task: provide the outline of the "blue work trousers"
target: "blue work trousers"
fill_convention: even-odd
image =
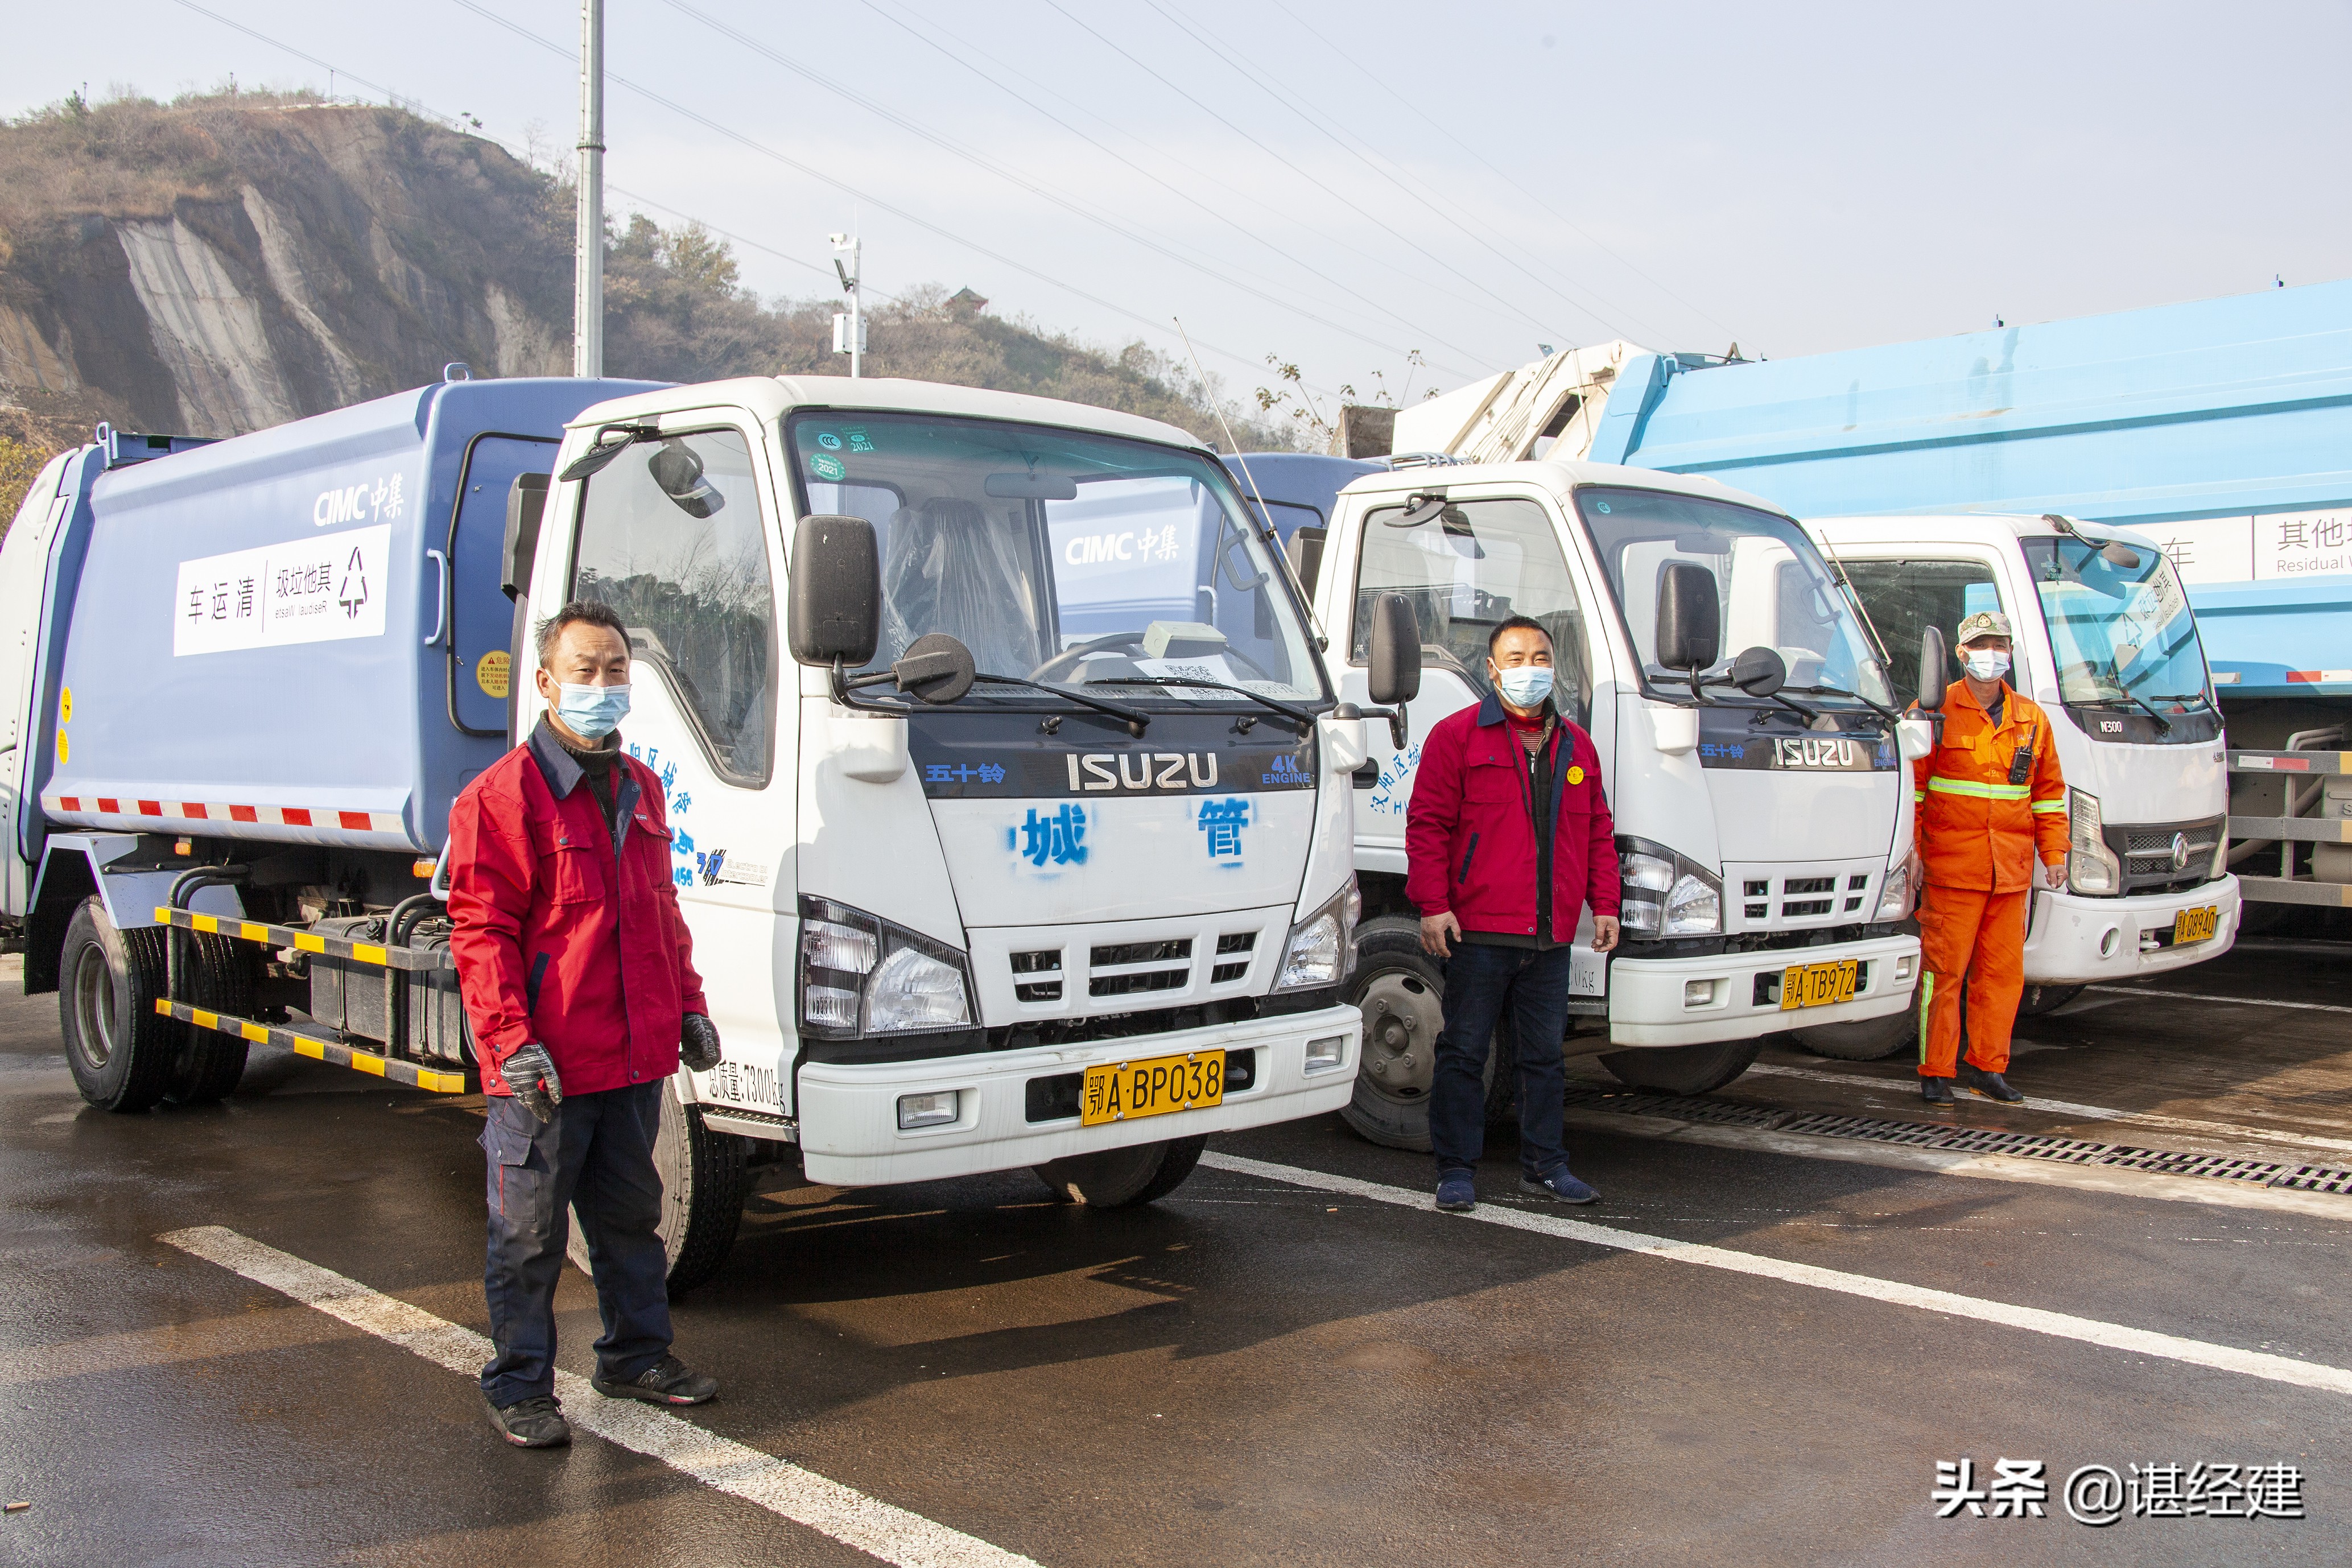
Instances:
[[[481,1140],[488,1160],[488,1251],[485,1283],[495,1356],[480,1375],[485,1394],[499,1407],[552,1392],[557,1337],[553,1300],[569,1239],[569,1212],[574,1205],[588,1245],[604,1330],[595,1345],[599,1374],[627,1382],[659,1362],[672,1344],[665,1247],[656,1233],[664,1196],[653,1153],[665,1084],[659,1081],[564,1098],[546,1125],[509,1095],[487,1096],[488,1121]]]
[[[1472,1171],[1483,1153],[1486,1098],[1484,1078],[1492,1036],[1507,1009],[1515,1026],[1521,1163],[1527,1175],[1539,1180],[1565,1163],[1563,1121],[1564,1075],[1562,1052],[1572,952],[1566,944],[1546,951],[1456,941],[1446,966],[1442,1027],[1437,1042],[1428,1113],[1433,1149],[1440,1173]]]

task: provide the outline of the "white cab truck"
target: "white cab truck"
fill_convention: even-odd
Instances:
[[[2202,962],[2229,951],[2238,930],[2242,891],[2227,865],[2228,780],[2222,728],[2192,611],[2171,563],[2155,541],[2129,531],[2059,517],[1975,514],[1811,519],[1807,526],[1851,585],[1885,647],[1914,647],[1931,627],[1949,637],[1965,616],[1985,610],[2006,614],[2013,631],[2012,687],[2032,698],[2048,715],[2068,789],[2069,848],[2065,886],[2033,892],[2024,953],[2025,1010],[2039,1013],[2064,1004],[2088,984],[2144,977]],[[1824,1053],[1860,1058],[1893,1053],[1911,1039],[1902,1019],[1803,1035],[1801,1043]],[[1898,677],[1896,695],[1904,705],[1919,696],[1917,685]]]
[[[726,1056],[717,1069],[671,1079],[660,1149],[674,1287],[715,1269],[734,1237],[750,1167],[797,1161],[813,1181],[868,1185],[1034,1167],[1058,1195],[1108,1206],[1152,1200],[1188,1174],[1207,1135],[1338,1110],[1350,1100],[1361,1026],[1344,990],[1358,909],[1349,842],[1366,723],[1340,705],[1292,579],[1212,453],[1171,426],[1046,399],[887,379],[780,378],[686,386],[522,381],[450,384],[210,445],[110,433],[44,470],[0,553],[0,596],[17,615],[0,816],[9,837],[3,915],[26,946],[27,991],[58,991],[68,1057],[86,1099],[119,1111],[219,1099],[257,1040],[441,1093],[478,1085],[436,868],[454,795],[540,720],[529,633],[570,599],[608,603],[627,625],[635,661],[625,742],[662,780],[674,880]],[[1411,696],[1419,649],[1392,616],[1367,698]]]
[[[1570,1050],[1595,1053],[1624,1082],[1683,1094],[1712,1089],[1745,1071],[1771,1031],[1868,1024],[1907,1008],[1919,955],[1906,868],[1913,825],[1906,761],[1929,742],[1926,721],[1900,721],[1882,656],[1811,541],[1786,513],[1713,481],[1602,465],[1552,461],[1412,467],[1365,475],[1339,492],[1314,569],[1316,607],[1345,700],[1370,703],[1378,604],[1402,595],[1423,646],[1422,682],[1402,742],[1381,747],[1356,776],[1356,861],[1366,910],[1351,994],[1366,1017],[1364,1061],[1347,1118],[1366,1137],[1398,1147],[1428,1147],[1426,1107],[1444,974],[1418,946],[1418,911],[1404,899],[1406,819],[1423,740],[1435,721],[1485,699],[1487,636],[1508,616],[1528,615],[1553,636],[1560,707],[1592,733],[1614,817],[1623,885],[1622,944],[1612,954],[1593,952],[1589,912],[1574,939]],[[1511,1097],[1510,1040],[1490,1054],[1490,1114]]]

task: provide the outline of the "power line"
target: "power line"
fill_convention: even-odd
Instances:
[[[625,78],[608,72],[608,79],[646,100],[744,147],[938,237],[1160,334],[1167,331],[1154,320],[1055,277],[1036,268],[967,238],[886,200],[879,198]],[[468,0],[453,0],[453,3],[566,60],[574,58],[572,52]],[[1205,345],[1214,353],[1257,372],[1260,362],[1213,343]]]
[[[1556,294],[1614,337],[1630,335],[1560,282],[1549,281],[1524,264],[1506,254],[1486,233],[1486,226],[1458,209],[1444,212],[1435,204],[1443,198],[1414,176],[1412,189],[1404,182],[1410,175],[1323,110],[1309,114],[1304,94],[1287,91],[1260,74],[1254,67],[1157,0],[1145,0],[1151,9],[1229,68],[1258,87],[1265,95],[1402,194],[1444,221],[1456,225],[1486,249],[1538,285]],[[1631,318],[1632,314],[1604,299],[1599,302],[1616,314]]]
[[[1440,338],[1379,300],[1339,280],[1139,163],[1133,161],[979,67],[871,0],[861,0],[868,8],[919,42],[1055,125],[1245,238],[1325,283],[1350,296],[1433,342],[1474,359],[1479,357],[1471,351]],[[927,19],[939,31],[1005,71],[1032,79],[936,22]],[[1471,379],[1471,374],[1450,365],[1436,365],[1447,374]],[[1228,195],[1239,194],[1225,186]]]
[[[1016,171],[919,123],[795,61],[759,39],[679,0],[665,0],[667,5],[740,46],[992,174],[1136,245],[1280,309],[1399,356],[1409,352],[1179,253],[1175,249],[1066,196]],[[459,0],[478,12],[482,7]]]
[[[1727,333],[1736,336],[1738,332],[1643,269],[1523,186],[1439,121],[1420,109],[1411,94],[1400,92],[1291,9],[1285,0],[1271,0],[1296,25],[1385,93],[1412,109],[1415,115],[1470,155],[1491,173],[1563,226],[1574,232],[1667,296]]]
[[[1464,275],[1414,240],[1287,159],[1113,41],[1055,0],[1045,0],[1051,8],[1137,68],[1318,189],[1465,283],[1548,334],[1561,335],[1541,320],[1475,279]]]

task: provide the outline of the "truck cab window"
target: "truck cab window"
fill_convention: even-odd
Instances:
[[[1906,658],[1901,650],[1916,650],[1923,629],[1935,626],[1948,642],[1966,616],[1982,612],[2012,613],[2001,601],[1990,563],[1966,559],[1855,560],[1841,557],[1849,581],[1887,648],[1894,654],[1890,680],[1901,707],[1911,703],[1918,696],[1916,658]],[[2021,689],[2027,685],[2022,648],[2015,652],[2011,685]]]
[[[739,433],[718,429],[639,444],[585,482],[571,596],[611,605],[628,626],[637,681],[663,680],[686,710],[712,764],[730,782],[748,785],[765,784],[771,764],[775,657],[774,614],[765,536],[748,444]]]
[[[1559,683],[1573,691],[1560,705],[1581,721],[1589,712],[1591,683],[1583,611],[1563,560],[1552,518],[1538,501],[1520,499],[1491,499],[1456,502],[1413,527],[1399,526],[1408,509],[1391,506],[1370,511],[1364,527],[1351,637],[1351,660],[1360,663],[1369,659],[1371,604],[1381,594],[1402,593],[1414,609],[1427,667],[1453,671],[1482,696],[1489,690],[1486,671],[1487,639],[1496,625],[1514,615],[1530,616],[1552,635]]]

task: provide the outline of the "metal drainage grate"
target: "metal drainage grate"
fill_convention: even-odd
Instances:
[[[2336,1194],[2352,1194],[2352,1170],[2314,1165],[2303,1165],[2273,1180],[2273,1186]]]
[[[1743,1126],[1811,1135],[1862,1140],[1959,1152],[1989,1153],[2085,1165],[2105,1165],[2163,1173],[2242,1182],[2297,1190],[2352,1195],[2352,1169],[2122,1146],[2047,1135],[1819,1112],[1796,1112],[1732,1101],[1634,1091],[1612,1091],[1598,1085],[1570,1084],[1567,1102],[1611,1113],[1664,1117],[1687,1121]]]

